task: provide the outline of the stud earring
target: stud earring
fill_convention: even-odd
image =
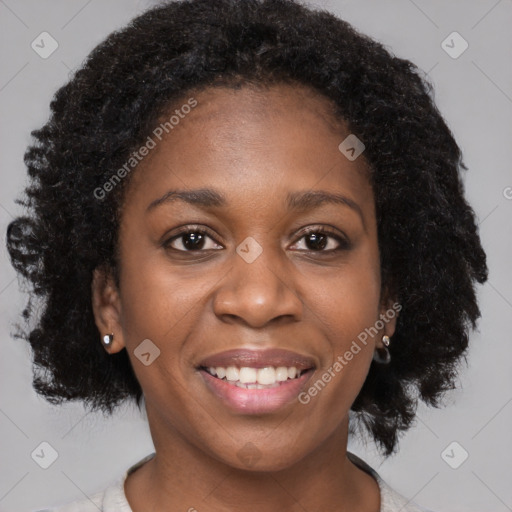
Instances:
[[[391,357],[388,347],[390,344],[390,340],[389,336],[385,335],[382,338],[382,342],[385,347],[383,348],[379,348],[375,350],[373,355],[373,359],[376,363],[383,364],[389,364]]]
[[[111,333],[103,336],[102,340],[104,347],[109,347],[111,346],[113,341],[114,335],[115,334]]]

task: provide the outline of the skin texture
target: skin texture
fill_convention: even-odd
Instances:
[[[157,510],[267,510],[333,510],[377,512],[381,503],[377,482],[346,459],[348,412],[366,378],[375,348],[382,347],[382,335],[392,336],[396,325],[392,319],[306,406],[294,400],[273,414],[247,415],[230,411],[205,385],[196,365],[206,357],[232,348],[285,348],[313,358],[316,367],[306,387],[320,378],[366,327],[372,326],[393,302],[382,296],[374,200],[364,157],[349,161],[337,148],[349,131],[329,117],[330,102],[306,88],[278,85],[265,89],[207,89],[194,96],[199,103],[138,167],[127,189],[120,224],[120,286],[98,268],[93,284],[93,307],[99,331],[115,333],[112,354],[126,348],[144,393],[150,429],[157,456],[127,478],[125,492],[134,512]],[[147,211],[149,205],[172,189],[214,188],[226,197],[227,206],[202,208],[181,201],[165,202]],[[349,206],[329,203],[304,211],[287,210],[286,200],[288,192],[323,190],[344,195],[358,205],[359,212]],[[314,251],[301,229],[309,226],[318,227],[317,234],[327,225],[350,245],[337,252],[327,252],[341,245],[330,233],[326,248]],[[198,226],[209,229],[202,251],[185,252],[184,237],[174,238],[182,226]],[[132,354],[143,339],[150,339],[161,351],[159,358],[146,367]],[[250,235],[264,250],[250,265],[236,253],[237,246]],[[237,454],[249,442],[257,447],[259,458],[251,468]]]

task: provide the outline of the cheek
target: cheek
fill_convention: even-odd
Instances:
[[[189,335],[195,329],[209,290],[214,284],[215,280],[207,273],[196,274],[194,278],[187,278],[184,272],[170,267],[165,260],[148,255],[138,258],[135,250],[125,259],[121,277],[122,329],[127,351],[132,362],[132,366],[143,390],[147,403],[160,403],[160,408],[185,411],[189,408],[186,376],[182,371],[186,357],[184,349]],[[138,356],[143,340],[150,340],[157,348],[144,341],[148,347],[150,364],[146,365]],[[180,420],[179,414],[172,422],[177,426]]]
[[[189,408],[188,391],[190,384],[190,346],[191,333],[196,333],[208,306],[212,291],[226,270],[203,269],[198,271],[186,266],[180,267],[172,266],[160,251],[150,250],[141,243],[138,247],[125,247],[121,276],[122,328],[125,344],[137,378],[144,392],[147,401],[160,401],[163,409],[171,405],[171,409],[184,411]],[[144,340],[150,340],[158,349],[150,347],[158,356],[147,366],[137,357]]]
[[[321,361],[322,365],[310,381],[302,402],[305,406],[315,409],[314,418],[322,418],[323,423],[317,427],[328,431],[336,426],[343,418],[358,394],[367,376],[373,354],[375,340],[367,333],[367,329],[374,326],[379,317],[380,289],[380,276],[376,251],[368,251],[356,258],[353,263],[330,274],[330,278],[313,280],[308,293],[310,299],[308,306],[312,311],[319,332],[323,332],[326,341]]]
[[[202,272],[187,278],[187,273],[182,269],[174,268],[159,254],[141,254],[139,258],[136,252],[132,252],[125,260],[121,277],[121,289],[123,329],[127,346],[132,346],[143,339],[147,338],[173,346],[169,338],[180,339],[180,334],[185,333],[195,319],[210,289],[215,284],[215,274]]]
[[[374,249],[369,248],[356,253],[346,265],[342,265],[335,269],[331,269],[322,275],[313,275],[308,281],[308,288],[304,292],[308,306],[312,311],[317,322],[320,330],[325,332],[330,341],[334,356],[343,353],[358,336],[378,320],[380,300],[380,270],[378,260],[378,252]]]

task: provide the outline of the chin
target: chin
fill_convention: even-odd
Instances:
[[[262,472],[278,472],[289,468],[293,466],[305,457],[306,453],[297,451],[297,445],[288,445],[281,443],[279,447],[267,446],[262,449],[262,443],[247,441],[244,445],[239,448],[234,448],[227,458],[226,454],[217,452],[215,456],[218,460],[234,469],[243,471]]]

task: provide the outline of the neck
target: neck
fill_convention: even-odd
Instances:
[[[129,476],[125,483],[125,492],[133,512],[141,512],[145,510],[181,510],[219,512],[242,510],[249,512],[265,510],[269,512],[319,510],[378,512],[380,508],[380,493],[376,480],[348,460],[346,453],[348,430],[348,417],[337,430],[316,449],[294,464],[278,471],[255,471],[235,468],[209,455],[174,431],[170,442],[168,436],[154,435],[163,430],[153,428],[152,433],[156,453],[155,457]]]

